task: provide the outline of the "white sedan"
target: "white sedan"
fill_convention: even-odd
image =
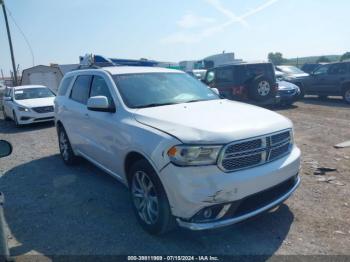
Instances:
[[[17,126],[39,122],[52,121],[54,120],[54,104],[55,94],[48,88],[44,86],[36,85],[29,85],[25,86],[18,86],[9,88],[4,97],[3,101],[4,117],[6,120],[10,119],[14,120]]]

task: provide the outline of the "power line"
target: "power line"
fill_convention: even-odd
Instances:
[[[20,27],[17,23],[11,12],[8,7],[5,7],[8,12],[8,13],[15,25],[18,29],[23,37],[30,51],[32,58],[32,64],[34,67],[35,63],[35,62],[33,50],[30,44],[28,39],[21,28]]]

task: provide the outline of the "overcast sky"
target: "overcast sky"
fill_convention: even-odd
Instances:
[[[64,63],[76,63],[80,54],[93,53],[115,58],[146,58],[167,61],[175,61],[199,59],[209,55],[222,52],[235,52],[237,58],[248,60],[257,60],[266,59],[268,52],[280,51],[286,57],[332,54],[341,54],[350,50],[350,0],[344,0],[185,0],[59,0],[5,0],[10,13],[9,18],[17,64],[23,69],[32,66],[32,59],[30,51],[23,37],[13,21],[12,16],[26,36],[34,52],[35,64]],[[8,76],[11,66],[10,55],[2,12],[0,12],[0,67]]]

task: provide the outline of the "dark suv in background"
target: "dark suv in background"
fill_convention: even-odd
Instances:
[[[271,63],[247,63],[243,63],[231,64],[219,66],[208,70],[206,74],[204,82],[211,87],[219,90],[221,96],[231,100],[250,101],[262,105],[275,104],[276,102],[277,85],[275,75],[274,68]]]
[[[301,97],[308,94],[313,95],[317,95],[321,98],[325,98],[328,96],[343,96],[344,100],[348,103],[350,103],[350,61],[346,62],[341,62],[333,63],[322,65],[317,68],[310,75],[306,77],[299,77],[293,78],[293,77],[286,79],[286,80],[294,83],[300,87],[301,91]]]

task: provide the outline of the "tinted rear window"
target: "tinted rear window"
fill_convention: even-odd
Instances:
[[[64,79],[63,79],[58,91],[58,96],[62,96],[66,95],[68,87],[69,87],[71,82],[73,78],[74,77],[68,77]]]
[[[275,75],[273,67],[271,64],[250,64],[246,65],[243,65],[235,66],[234,74],[235,80],[236,78],[237,83],[241,84],[245,83],[245,82],[260,76],[264,76],[265,77],[273,80],[275,79]]]
[[[215,74],[216,76],[216,82],[218,83],[222,83],[233,82],[234,80],[233,70],[232,67],[228,67],[230,68],[219,68],[217,69]]]

